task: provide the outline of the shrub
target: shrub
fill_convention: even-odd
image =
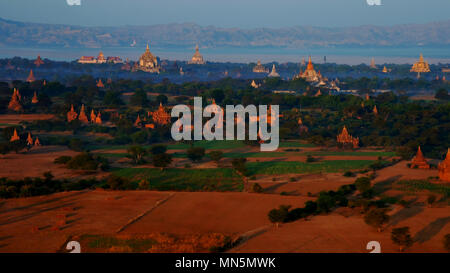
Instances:
[[[362,193],[370,189],[371,187],[371,182],[369,178],[367,177],[361,177],[356,179],[355,184],[357,190]]]
[[[232,167],[239,173],[244,176],[246,176],[248,175],[248,171],[246,165],[247,158],[234,158],[232,161]]]
[[[187,156],[191,161],[196,162],[201,161],[205,154],[205,148],[201,147],[192,147],[187,150]]]
[[[280,205],[278,209],[273,209],[268,213],[268,217],[271,222],[276,224],[278,228],[278,225],[279,223],[283,223],[287,218],[289,212],[290,206],[284,205]]]
[[[348,177],[353,177],[356,175],[354,173],[350,171],[346,171],[343,175],[343,176]]]
[[[72,150],[79,152],[83,151],[84,147],[84,144],[82,140],[77,138],[74,138],[70,140],[68,147]]]
[[[73,158],[70,156],[61,156],[57,158],[54,161],[55,164],[66,164]]]
[[[106,182],[110,189],[115,190],[122,190],[131,189],[132,186],[129,180],[125,178],[114,175],[110,175],[107,179],[107,181]]]
[[[221,160],[223,156],[223,152],[221,151],[211,151],[209,154],[209,156],[213,162],[214,161],[218,166],[220,160]]]
[[[436,196],[434,195],[429,195],[427,199],[427,202],[429,206],[431,206],[435,203],[436,199]]]
[[[443,241],[444,247],[449,253],[450,251],[450,234],[446,234],[444,237]]]
[[[308,163],[312,163],[316,161],[316,159],[312,156],[311,155],[307,155],[306,163],[307,162]]]
[[[139,183],[138,188],[141,190],[146,190],[150,189],[150,182],[147,180],[141,180]]]
[[[152,162],[155,167],[165,168],[166,167],[172,162],[172,157],[171,155],[166,153],[161,153],[163,154],[157,154],[152,157]]]
[[[127,157],[131,158],[134,164],[141,164],[145,163],[145,159],[143,158],[147,155],[147,151],[141,146],[135,145],[137,146],[132,146],[127,149],[128,154]]]
[[[161,154],[165,153],[167,151],[167,147],[166,145],[158,144],[156,145],[152,145],[149,150],[152,155]]]
[[[90,153],[88,153],[84,152],[74,157],[70,160],[67,163],[67,168],[71,169],[86,170],[97,170],[99,164]]]

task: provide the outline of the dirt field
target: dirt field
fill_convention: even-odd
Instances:
[[[18,124],[22,121],[26,121],[29,122],[39,120],[44,120],[51,119],[55,116],[51,114],[3,114],[5,115],[0,115],[0,124],[9,124],[11,125]]]

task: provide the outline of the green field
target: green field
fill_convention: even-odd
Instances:
[[[397,184],[399,189],[404,191],[411,192],[418,192],[420,191],[427,190],[431,192],[442,194],[446,197],[450,197],[450,184],[438,184],[430,182],[426,180],[405,180],[397,182]]]
[[[89,248],[107,250],[113,248],[117,248],[129,250],[131,252],[144,252],[149,250],[153,245],[157,244],[157,241],[153,239],[143,238],[142,239],[138,238],[122,239],[111,236],[95,235],[81,235],[80,241],[86,244]]]
[[[323,156],[376,156],[389,157],[396,156],[396,152],[391,152],[375,151],[371,152],[351,151],[335,151],[337,152],[332,151],[328,152],[329,151],[319,151],[315,152],[308,152],[302,153],[302,155]]]
[[[142,180],[148,180],[150,184],[150,188],[158,190],[199,191],[242,191],[243,187],[242,182],[242,178],[231,169],[175,169],[177,168],[163,170],[152,168],[125,168],[112,172],[116,175],[130,179],[132,181],[138,182]]]
[[[260,174],[276,175],[281,174],[308,173],[330,173],[345,172],[345,171],[362,169],[366,168],[376,161],[373,160],[336,160],[332,161],[325,161],[313,163],[309,163],[292,161],[284,161],[276,162],[278,161],[266,162],[251,162],[247,164],[247,166],[251,175]]]

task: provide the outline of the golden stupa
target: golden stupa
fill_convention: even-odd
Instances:
[[[201,55],[199,51],[199,47],[200,46],[196,45],[195,50],[195,52],[193,56],[189,62],[187,63],[192,64],[205,64],[205,62],[202,55]]]
[[[418,73],[417,76],[419,79],[420,77],[420,73],[426,73],[431,72],[430,68],[428,63],[424,61],[424,59],[422,53],[420,54],[420,58],[418,62],[414,63],[410,71],[410,72],[414,72]]]

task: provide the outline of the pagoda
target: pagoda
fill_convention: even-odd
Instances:
[[[8,109],[11,110],[18,112],[23,110],[23,108],[21,102],[21,97],[19,92],[20,91],[15,88],[14,89],[13,94],[10,101],[8,105]]]
[[[272,70],[268,76],[269,77],[279,77],[281,76],[277,73],[276,68],[274,63],[272,69]]]
[[[92,109],[91,112],[90,116],[91,120],[91,123],[95,123],[96,115],[94,111],[94,109]]]
[[[29,76],[28,76],[26,81],[30,83],[35,81],[35,78],[32,70],[30,70]]]
[[[253,67],[253,72],[256,73],[267,73],[269,72],[268,69],[267,69],[262,65],[260,60],[258,60],[256,65],[257,66]]]
[[[41,146],[40,142],[38,138],[37,136],[34,142],[34,145],[37,146]]]
[[[27,145],[32,146],[34,142],[31,136],[31,135],[30,131],[28,134],[27,141]]]
[[[378,111],[376,105],[375,105],[373,109],[373,113],[376,115],[378,115]]]
[[[382,72],[384,73],[388,73],[389,72],[386,66],[384,66]]]
[[[151,73],[159,73],[161,68],[159,64],[158,63],[157,57],[152,54],[149,49],[149,45],[147,43],[146,51],[140,56],[139,60],[134,69],[134,71],[139,70]]]
[[[258,84],[253,80],[252,79],[251,86],[256,89],[260,87],[260,84]]]
[[[81,108],[80,113],[78,117],[79,121],[86,124],[89,123],[87,116],[85,112],[85,108],[84,103]]]
[[[68,122],[71,122],[77,119],[78,115],[74,110],[73,104],[72,103],[70,111],[67,114],[67,118]]]
[[[140,115],[138,114],[137,118],[134,124],[135,127],[142,127],[142,122],[140,118]]]
[[[315,97],[321,96],[322,94],[321,90],[319,89],[317,93],[316,92]]]
[[[410,168],[429,169],[430,167],[422,153],[420,146],[419,145],[418,150],[416,156],[412,159],[411,163]]]
[[[105,87],[101,79],[101,78],[97,81],[96,86],[99,88],[104,88]]]
[[[440,180],[447,182],[450,182],[450,147],[447,152],[447,154],[445,160],[443,161],[438,165],[439,175]]]
[[[370,97],[368,93],[366,93],[365,99],[366,101],[370,100]]]
[[[162,103],[160,103],[159,109],[153,112],[149,112],[149,115],[151,115],[153,119],[154,122],[159,125],[165,125],[169,123],[171,118],[169,114],[167,113],[162,105]]]
[[[372,58],[370,66],[370,68],[375,69],[377,68],[375,63],[375,59],[373,58]]]
[[[337,142],[343,145],[350,144],[354,147],[352,148],[358,148],[359,146],[359,138],[355,138],[351,135],[349,134],[347,129],[346,126],[344,126],[342,132],[337,137]]]
[[[35,91],[32,99],[32,103],[35,104],[39,102],[36,91]]]
[[[36,66],[37,67],[38,67],[43,64],[44,64],[43,60],[41,59],[40,55],[38,55],[36,61],[35,59],[34,63]]]
[[[187,63],[190,64],[201,64],[199,65],[205,64],[205,61],[203,60],[203,56],[201,55],[199,51],[199,48],[198,43],[195,48],[195,52],[193,56],[189,62]]]
[[[420,73],[426,73],[431,72],[430,68],[428,63],[424,61],[424,59],[422,53],[420,54],[420,58],[418,62],[414,63],[410,71],[410,72],[414,72],[418,73],[417,76],[417,78],[420,78]]]
[[[101,113],[99,111],[98,114],[95,119],[95,124],[101,125],[102,123]]]
[[[10,142],[12,142],[20,140],[20,137],[19,137],[16,129],[15,128],[12,137],[11,135]]]
[[[311,56],[309,56],[309,58],[307,66],[305,71],[303,72],[300,70],[299,74],[295,75],[293,79],[295,80],[296,79],[302,78],[309,82],[318,82],[322,80],[322,75],[321,77],[320,71],[318,74],[315,70],[312,61]]]

